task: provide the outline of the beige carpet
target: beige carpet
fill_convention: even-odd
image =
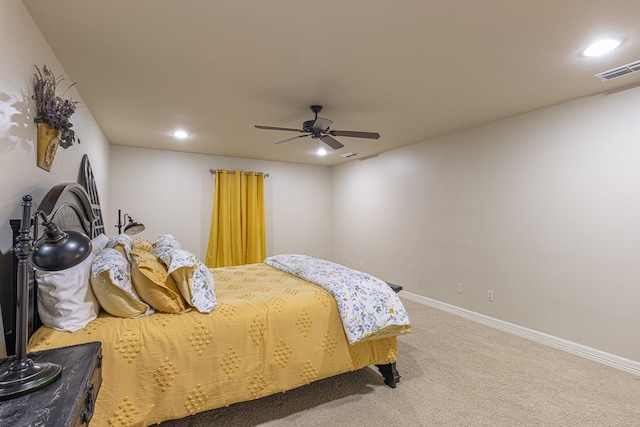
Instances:
[[[161,427],[248,426],[556,426],[640,426],[640,379],[630,374],[500,331],[481,325],[409,300],[402,299],[412,319],[412,334],[399,337],[398,369],[402,378],[396,389],[388,388],[375,368],[368,368],[320,381],[298,389],[254,401],[241,403],[182,419],[162,423]]]

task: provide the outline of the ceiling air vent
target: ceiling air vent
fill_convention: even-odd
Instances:
[[[627,74],[640,70],[640,61],[636,61],[601,73],[596,74],[595,76],[603,80],[608,80]]]
[[[342,158],[348,158],[353,157],[359,155],[359,153],[347,152],[349,153],[345,153],[339,156]]]

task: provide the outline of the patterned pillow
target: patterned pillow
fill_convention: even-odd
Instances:
[[[92,239],[92,251],[86,260],[75,266],[65,270],[48,272],[36,270],[36,280],[38,287],[38,312],[43,324],[56,330],[72,332],[83,328],[90,322],[96,318],[100,308],[99,304],[89,284],[89,279],[91,272],[91,265],[94,259],[106,245],[108,238],[102,234]]]
[[[178,288],[187,303],[203,313],[209,313],[216,307],[216,298],[214,290],[214,279],[210,270],[194,255],[176,245],[177,241],[166,237],[171,235],[159,236],[154,249],[150,252],[163,261],[168,268],[168,272],[174,279]]]
[[[177,240],[173,235],[169,234],[164,234],[166,235],[161,235],[157,237],[156,241],[155,246],[165,246],[176,247],[181,248],[181,246]]]
[[[110,238],[107,243],[107,248],[112,248],[116,250],[126,257],[128,261],[130,259],[130,254],[132,247],[132,238],[128,235],[124,234],[120,234]]]
[[[102,308],[109,313],[115,316],[130,318],[153,314],[153,310],[150,306],[140,299],[132,285],[130,273],[130,265],[126,258],[117,250],[110,248],[105,248],[95,259],[92,264],[92,273],[90,279],[91,286]]]
[[[183,313],[186,309],[186,304],[172,276],[168,274],[166,266],[154,255],[147,251],[140,249],[133,249],[131,252],[131,276],[134,287],[140,297],[157,311],[172,313]]]

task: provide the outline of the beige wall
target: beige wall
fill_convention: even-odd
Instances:
[[[395,281],[411,292],[626,358],[640,361],[640,213],[640,87],[586,98],[417,144],[366,160],[352,162],[334,168],[332,178],[332,256],[337,262],[354,264],[389,281]],[[487,290],[494,290],[495,302],[487,302]],[[463,294],[457,294],[457,283],[464,284]]]
[[[128,213],[137,221],[143,222],[147,228],[141,235],[154,241],[158,235],[167,233],[175,235],[184,247],[204,260],[206,254],[213,203],[215,177],[210,174],[209,169],[219,169],[258,171],[269,173],[265,181],[265,209],[267,232],[267,254],[284,253],[300,253],[328,258],[330,254],[330,171],[328,167],[224,157],[118,146],[111,146],[110,205],[114,208],[106,214],[108,228],[114,234],[118,208]]]
[[[110,146],[86,106],[79,109],[73,121],[83,143],[66,150],[59,150],[50,174],[35,167],[31,80],[34,65],[48,64],[59,75],[65,72],[19,0],[1,0],[0,5],[0,228],[0,293],[10,289],[11,242],[9,220],[18,216],[21,195],[29,193],[38,201],[51,186],[62,181],[75,181],[82,154],[89,154],[98,183],[108,231],[115,223],[118,207],[146,223],[148,236],[171,232],[188,248],[202,257],[206,250],[214,181],[208,168],[263,170],[270,173],[266,188],[268,253],[299,252],[339,261],[398,283],[411,292],[640,362],[640,310],[636,309],[640,298],[640,227],[640,160],[640,88],[582,99],[400,149],[373,158],[330,168]],[[486,300],[487,289],[495,291],[495,303]],[[464,284],[464,294],[457,294],[457,283]]]
[[[34,209],[49,188],[57,183],[76,180],[82,157],[85,153],[89,154],[101,193],[107,194],[108,143],[87,107],[83,104],[73,116],[74,127],[82,143],[65,150],[59,148],[50,173],[37,168],[34,147],[36,128],[33,122],[32,82],[34,65],[50,67],[56,75],[65,75],[64,71],[20,0],[1,0],[0,5],[0,183],[0,273],[0,299],[11,291],[11,262],[14,256],[8,251],[13,245],[9,219],[20,217],[20,205],[23,194],[31,194],[34,199]],[[76,90],[72,89],[70,93],[74,99],[82,101]],[[0,342],[0,355],[4,351]]]

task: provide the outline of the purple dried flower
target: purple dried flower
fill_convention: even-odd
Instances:
[[[70,118],[73,114],[78,106],[79,102],[68,99],[64,99],[60,96],[56,96],[55,92],[58,84],[66,79],[62,77],[56,78],[52,71],[45,66],[42,71],[36,66],[36,72],[34,78],[34,94],[33,98],[36,102],[36,115],[34,119],[35,123],[47,123],[53,128],[59,130],[59,145],[65,148],[70,147],[76,140],[80,144],[80,140],[76,138],[75,131],[71,129],[72,125]],[[73,82],[67,89],[67,90],[75,85]]]

